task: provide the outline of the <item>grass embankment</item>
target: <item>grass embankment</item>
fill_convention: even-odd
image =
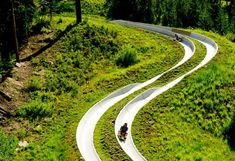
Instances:
[[[219,51],[216,57],[205,67],[186,78],[176,86],[158,97],[141,110],[134,121],[132,132],[133,130],[134,141],[137,147],[147,160],[214,160],[225,160],[223,161],[235,160],[234,145],[234,128],[235,86],[235,69],[235,44],[222,37],[212,33],[205,32],[198,30],[194,31],[208,36],[216,41],[219,46]]]
[[[51,48],[38,57],[31,61],[34,68],[33,75],[28,81],[28,85],[23,92],[28,92],[29,101],[17,111],[17,117],[8,121],[8,126],[12,126],[16,123],[20,126],[19,130],[15,132],[7,132],[14,133],[19,139],[29,141],[29,147],[20,149],[18,152],[15,152],[16,145],[9,149],[7,153],[10,153],[2,160],[7,160],[10,154],[14,156],[14,160],[76,160],[81,157],[78,151],[75,138],[76,130],[78,122],[89,108],[98,101],[113,91],[128,84],[136,82],[144,81],[166,69],[174,64],[183,57],[183,50],[181,46],[175,42],[164,37],[143,31],[111,24],[101,20],[97,21],[93,20],[87,24],[79,25],[74,28]],[[127,58],[127,61],[135,61],[134,65],[123,68],[116,65],[116,60],[125,57],[125,55],[133,55]],[[125,62],[126,59],[122,59],[120,65]]]
[[[202,61],[205,56],[206,51],[204,46],[198,42],[196,41],[192,41],[194,42],[196,47],[196,51],[192,58],[187,62],[181,66],[174,70],[166,74],[158,80],[157,81],[141,90],[134,93],[128,97],[118,103],[111,108],[106,112],[98,123],[96,129],[94,142],[95,140],[95,146],[102,160],[130,160],[122,150],[116,140],[116,138],[114,132],[114,122],[118,114],[125,105],[131,100],[139,94],[152,87],[156,87],[161,86],[185,73],[197,65],[201,61]],[[167,48],[170,44],[166,44]],[[169,66],[168,68],[172,67],[173,66]]]

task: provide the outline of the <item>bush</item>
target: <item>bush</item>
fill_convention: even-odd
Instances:
[[[75,10],[74,3],[73,1],[62,1],[58,2],[55,6],[55,12],[58,14],[64,12],[73,12]]]
[[[11,61],[1,60],[0,61],[0,80],[2,78],[2,74],[3,76],[6,72],[8,70],[14,67],[14,62],[10,60]]]
[[[136,54],[136,50],[135,50],[132,48],[127,48],[126,51],[124,51],[120,57],[116,60],[116,65],[123,67],[127,67],[131,65],[136,64],[139,60],[137,58]]]
[[[32,26],[32,32],[35,34],[37,34],[43,31],[41,30],[44,28],[49,28],[51,24],[50,25],[50,21],[42,18],[39,18],[34,26]]]
[[[41,119],[44,117],[48,117],[51,116],[54,110],[54,103],[52,102],[43,102],[40,100],[33,100],[32,102],[26,105],[18,110],[17,113],[19,116],[29,118],[30,120]]]
[[[234,42],[235,42],[235,34],[231,33],[227,33],[229,34],[226,34],[226,38],[231,41]]]

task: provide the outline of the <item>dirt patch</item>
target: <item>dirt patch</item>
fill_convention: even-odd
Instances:
[[[47,45],[51,42],[53,41],[53,37],[55,33],[56,32],[51,32],[49,33],[44,33],[37,35],[31,36],[28,40],[28,41],[22,48],[19,52],[20,58],[21,59],[23,59],[31,55],[43,47]]]
[[[24,91],[24,89],[27,83],[27,79],[32,73],[33,69],[31,64],[29,63],[31,62],[23,62],[21,63],[17,63],[17,66],[13,68],[9,77],[8,76],[4,82],[0,84],[0,90],[11,98],[11,101],[8,101],[1,96],[0,97],[0,107],[1,107],[6,111],[10,113],[14,113],[15,109],[16,109],[29,99]]]

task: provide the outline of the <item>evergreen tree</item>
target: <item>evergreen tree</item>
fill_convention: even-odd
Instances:
[[[108,13],[109,17],[110,17],[114,19],[123,19],[136,21],[149,22],[154,22],[154,13],[153,0],[147,0],[149,1],[143,0],[109,0],[106,5],[109,6],[110,6],[109,15]],[[107,5],[108,4],[110,5]]]
[[[197,23],[198,27],[199,27],[203,29],[208,30],[212,29],[214,24],[213,21],[211,14],[210,10],[211,11],[212,10],[211,3],[207,1],[203,2],[205,3],[201,3],[201,5],[199,7],[198,14],[199,12],[198,19],[198,25]]]
[[[138,21],[141,21],[151,23],[155,22],[154,21],[154,15],[153,4],[153,0],[138,0],[137,3],[137,5],[135,5],[137,11],[135,15],[134,14],[134,18]]]
[[[52,21],[52,16],[55,6],[56,2],[55,4],[55,0],[38,0],[39,6],[40,4],[39,10],[39,14],[41,15],[45,15],[49,14],[50,18],[50,21]]]
[[[229,31],[229,27],[228,12],[227,14],[226,10],[221,7],[220,8],[219,13],[217,19],[216,18],[215,30],[219,32],[221,34],[227,34],[225,33]]]
[[[0,51],[2,59],[9,59],[9,52],[11,52],[14,46],[14,42],[12,37],[13,33],[12,28],[12,20],[13,20],[10,0],[5,0],[7,1],[1,1],[0,4]],[[34,14],[35,10],[35,8],[33,0],[14,0],[14,9],[16,24],[16,28],[18,40],[21,42],[25,40],[26,40],[29,35]]]
[[[156,0],[155,7],[155,11],[154,9],[155,15],[155,23],[159,24],[160,23],[161,23],[162,7],[161,9],[161,0]]]
[[[177,1],[168,0],[164,0],[160,3],[162,3],[162,16],[161,21],[162,25],[177,26],[178,22],[177,21]]]
[[[114,19],[127,19],[133,16],[130,15],[135,12],[133,10],[133,5],[131,4],[135,4],[131,1],[133,0],[110,0],[109,3],[111,4],[110,7],[109,13],[108,15]]]
[[[192,27],[196,26],[197,19],[198,19],[196,11],[196,7],[193,7],[197,5],[196,4],[195,0],[179,0],[177,4],[177,21],[178,27],[185,27],[192,26]]]
[[[231,27],[231,31],[235,34],[235,0],[231,0],[231,5],[230,3],[231,9],[230,14],[231,18],[230,16]]]
[[[28,38],[32,26],[32,22],[34,17],[34,15],[36,12],[36,6],[34,4],[34,0],[15,0],[14,3],[16,20],[17,34],[19,41],[22,41]]]

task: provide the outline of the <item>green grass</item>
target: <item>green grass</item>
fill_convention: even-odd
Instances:
[[[82,14],[86,14],[97,15],[105,16],[107,13],[106,8],[104,6],[106,2],[106,0],[85,0],[81,1],[81,4]]]
[[[196,30],[194,31],[208,36],[216,41],[219,46],[219,51],[216,57],[205,67],[186,78],[175,87],[164,93],[151,102],[140,111],[135,120],[133,126],[133,130],[134,141],[141,153],[145,156],[147,160],[231,160],[235,160],[235,153],[229,145],[231,145],[224,134],[226,130],[232,126],[235,105],[234,84],[234,74],[235,45],[224,38],[215,34],[201,31],[202,30]],[[233,142],[235,140],[229,140]]]
[[[17,148],[18,143],[18,139],[14,136],[9,135],[5,134],[3,130],[0,127],[0,161],[7,160],[12,160],[13,157],[15,153],[15,149]]]
[[[67,26],[75,24],[76,20],[74,12],[69,13],[54,14],[50,23],[50,17],[48,16],[42,16],[34,20],[33,25],[33,29],[32,27],[33,32],[35,30],[36,34],[38,32],[49,33],[53,32],[55,33],[53,38],[55,38],[60,32],[64,31],[67,27]],[[44,25],[37,24],[40,22],[44,22]],[[41,31],[36,31],[39,30]]]
[[[199,43],[195,41],[194,42],[195,44],[197,49],[195,53],[191,59],[183,65],[174,70],[173,71],[166,74],[161,78],[152,84],[146,87],[141,90],[134,93],[118,103],[111,108],[103,115],[101,119],[98,123],[96,128],[94,137],[95,145],[97,151],[102,160],[130,160],[122,150],[116,140],[116,138],[114,132],[114,122],[118,114],[125,105],[136,96],[139,94],[152,87],[155,87],[163,85],[167,82],[172,80],[189,70],[196,66],[204,57],[205,55],[205,47],[203,46]],[[171,67],[175,64],[171,64],[172,65],[167,67],[169,68]],[[169,55],[170,53],[166,54]],[[168,46],[167,43],[166,46]]]
[[[183,48],[174,41],[161,36],[140,30],[107,23],[104,19],[93,19],[75,27],[64,37],[51,48],[38,57],[33,59],[31,62],[34,68],[34,75],[27,81],[28,85],[24,91],[28,93],[29,101],[24,106],[19,109],[17,118],[9,120],[9,126],[15,122],[19,122],[21,129],[16,132],[19,138],[27,141],[30,145],[25,149],[23,149],[14,156],[14,160],[80,160],[81,156],[77,148],[75,137],[78,122],[90,107],[113,91],[131,83],[144,81],[167,69],[183,57]],[[136,57],[140,60],[136,64],[126,67],[121,67],[116,65],[117,58],[129,47],[136,51]]]

